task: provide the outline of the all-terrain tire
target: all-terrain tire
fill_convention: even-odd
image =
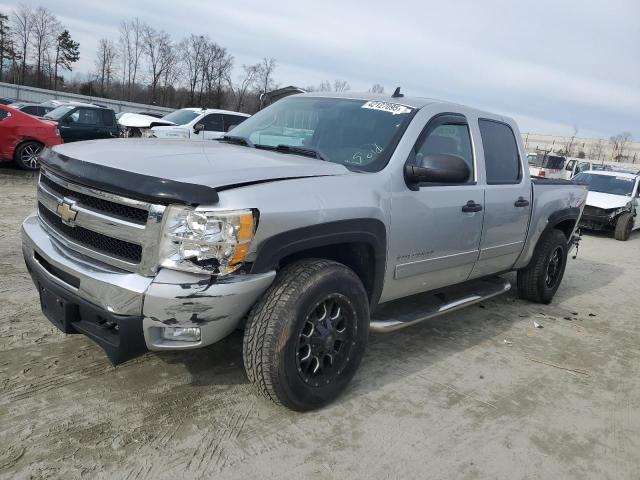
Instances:
[[[41,143],[34,141],[28,141],[19,145],[14,152],[14,161],[19,167],[25,170],[34,171],[39,169],[39,165],[38,156],[44,147]]]
[[[526,299],[534,302],[547,304],[551,302],[561,282],[564,273],[569,252],[567,238],[563,232],[557,229],[552,229],[543,235],[539,240],[529,265],[517,272],[517,287],[520,298]]]
[[[369,323],[368,297],[360,279],[352,270],[337,262],[320,259],[306,259],[288,265],[281,270],[273,283],[249,313],[245,330],[243,346],[243,358],[248,377],[259,394],[275,403],[297,411],[306,411],[318,408],[331,402],[343,391],[354,375],[365,353]],[[327,321],[337,323],[334,336],[327,334],[322,340],[320,336],[330,331]],[[332,343],[333,338],[343,338]]]
[[[632,212],[628,212],[620,215],[617,220],[614,232],[614,236],[616,240],[621,241],[627,241],[629,238],[632,231],[634,219]]]

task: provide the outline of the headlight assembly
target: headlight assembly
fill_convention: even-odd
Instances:
[[[218,211],[199,210],[180,206],[169,206],[165,213],[165,223],[159,251],[161,266],[178,270],[200,273],[215,273],[223,275],[233,272],[241,266],[249,251],[250,243],[255,233],[257,211],[250,210]]]

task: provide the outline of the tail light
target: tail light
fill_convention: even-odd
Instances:
[[[541,177],[545,177],[546,176],[545,171],[541,169],[539,173],[540,178]]]

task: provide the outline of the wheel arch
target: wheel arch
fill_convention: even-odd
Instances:
[[[13,157],[15,161],[16,159],[16,154],[20,147],[26,143],[32,142],[37,143],[43,147],[44,148],[45,148],[45,144],[41,141],[35,138],[29,137],[24,137],[15,143],[15,144],[13,148]]]
[[[368,218],[336,221],[295,229],[278,234],[265,240],[259,245],[256,258],[251,267],[251,273],[262,273],[272,270],[277,270],[295,261],[306,258],[319,258],[336,261],[350,267],[358,276],[366,289],[371,309],[375,307],[381,295],[384,277],[386,260],[386,227],[380,220]]]

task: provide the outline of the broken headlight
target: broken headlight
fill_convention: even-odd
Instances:
[[[213,273],[224,275],[233,272],[241,266],[249,251],[249,246],[255,232],[257,211],[252,210],[216,211],[201,210],[177,206],[169,206],[165,213],[165,222],[159,250],[160,254],[160,266],[185,271],[200,273]]]

